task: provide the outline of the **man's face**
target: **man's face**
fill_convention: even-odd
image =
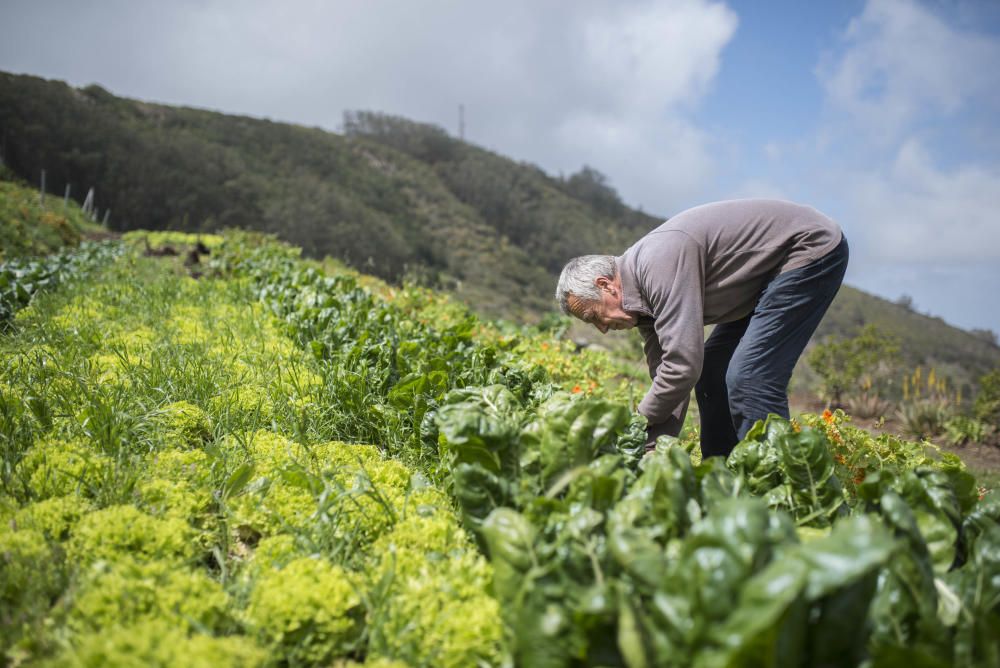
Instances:
[[[571,313],[576,317],[584,322],[591,324],[603,334],[612,329],[617,330],[629,329],[637,324],[637,317],[622,309],[622,294],[620,286],[614,281],[602,278],[597,280],[601,296],[599,301],[578,299],[575,295],[569,294],[567,301]]]

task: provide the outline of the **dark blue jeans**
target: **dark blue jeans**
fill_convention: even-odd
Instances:
[[[728,455],[754,424],[771,413],[789,418],[787,389],[794,366],[838,291],[848,264],[849,248],[845,237],[836,248],[825,256],[805,266],[779,274],[770,281],[764,289],[753,312],[741,320],[717,325],[705,343],[705,352],[702,373],[694,389],[701,421],[701,445],[703,456]]]

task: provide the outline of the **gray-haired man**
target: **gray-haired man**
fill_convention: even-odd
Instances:
[[[619,256],[593,255],[572,259],[562,271],[555,295],[563,311],[595,326],[600,332],[637,326],[642,335],[652,384],[637,410],[648,419],[649,445],[661,434],[678,435],[693,387],[701,416],[701,445],[704,456],[727,455],[756,421],[772,413],[789,417],[787,386],[796,362],[841,285],[848,261],[848,245],[837,223],[812,208],[778,200],[751,199],[711,203],[682,212],[648,234]],[[703,325],[716,324],[709,338],[704,341]]]

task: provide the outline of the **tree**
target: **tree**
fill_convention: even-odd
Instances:
[[[570,176],[565,185],[565,190],[571,195],[589,204],[601,213],[612,216],[619,216],[624,213],[625,207],[618,194],[610,184],[606,176],[597,170],[585,165],[580,171]]]
[[[896,340],[880,331],[875,325],[868,324],[854,337],[817,344],[807,356],[808,363],[821,378],[823,398],[829,401],[834,408],[843,407],[844,394],[864,388],[866,392],[876,389],[879,381],[887,377],[900,349]]]

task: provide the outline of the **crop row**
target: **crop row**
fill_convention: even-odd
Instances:
[[[344,444],[337,398],[341,380],[296,346],[240,280],[195,280],[185,277],[179,263],[138,257],[138,252],[125,255],[91,276],[37,297],[14,320],[14,331],[1,339],[4,363],[0,374],[0,445],[3,449],[0,542],[0,644],[8,662],[68,666],[143,665],[326,665],[338,658],[377,666],[501,664],[504,650],[497,601],[488,593],[492,572],[462,527],[448,497],[417,472],[386,458],[373,445]]]
[[[806,416],[797,424],[773,417],[752,430],[727,460],[713,459],[694,465],[684,444],[664,438],[655,454],[640,458],[641,421],[616,400],[559,393],[545,374],[519,367],[516,355],[464,336],[468,328],[415,327],[407,312],[377,300],[345,278],[327,277],[268,245],[250,251],[244,244],[232,269],[250,277],[258,294],[323,364],[365,371],[366,411],[378,411],[368,427],[390,426],[374,440],[445,484],[461,508],[463,519],[492,559],[510,646],[519,665],[599,665],[996,665],[1000,660],[996,629],[1000,621],[1000,503],[994,493],[983,497],[958,458],[888,436],[876,439],[846,423],[843,415]],[[362,410],[352,416],[364,424]]]
[[[993,492],[982,497],[958,458],[888,436],[873,438],[837,414],[760,423],[727,459],[700,460],[694,442],[664,439],[644,458],[642,421],[627,408],[628,387],[607,383],[613,373],[600,356],[549,353],[539,358],[534,336],[500,333],[430,292],[373,286],[349,272],[326,273],[285,245],[233,233],[216,245],[202,281],[179,277],[180,266],[126,255],[95,280],[67,286],[23,311],[3,344],[6,360],[0,391],[0,435],[4,451],[2,560],[13,585],[3,589],[7,656],[48,660],[60,665],[142,664],[325,665],[335,658],[412,665],[902,665],[992,665],[999,662],[1000,504]],[[44,557],[52,569],[32,569]]]

